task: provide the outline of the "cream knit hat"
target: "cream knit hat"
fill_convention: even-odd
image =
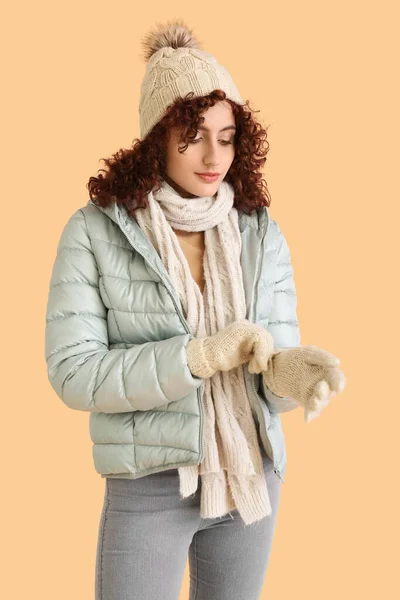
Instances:
[[[140,129],[140,138],[143,139],[153,127],[164,115],[169,107],[176,99],[184,97],[188,92],[193,92],[196,97],[206,95],[217,89],[222,89],[231,100],[243,105],[243,101],[228,71],[209,53],[200,49],[199,43],[192,34],[192,30],[188,29],[179,19],[163,25],[159,25],[145,37],[142,42],[147,67],[141,86],[139,107]]]

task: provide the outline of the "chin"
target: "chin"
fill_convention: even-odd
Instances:
[[[207,183],[209,182],[203,182],[196,174],[195,177],[198,181],[197,181],[195,186],[193,186],[197,189],[200,189],[202,194],[205,195],[212,195],[218,188],[222,180],[220,176],[215,182]]]

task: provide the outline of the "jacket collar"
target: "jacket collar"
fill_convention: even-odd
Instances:
[[[238,210],[238,221],[240,232],[242,232],[249,226],[257,231],[258,236],[262,238],[269,221],[269,211],[267,206],[258,211],[254,211],[252,215],[248,215],[242,211]],[[132,235],[142,237],[140,234],[141,230],[135,219],[132,219],[128,214],[124,206],[114,203],[105,208],[98,206],[90,199],[87,204],[95,206],[117,224],[120,226],[121,222],[127,223],[128,220],[132,229]]]

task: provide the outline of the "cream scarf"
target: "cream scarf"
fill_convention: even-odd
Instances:
[[[215,333],[237,320],[246,318],[246,307],[240,262],[241,242],[237,210],[233,205],[234,197],[233,187],[227,181],[222,181],[215,196],[187,199],[180,196],[164,179],[160,181],[160,190],[148,194],[149,207],[135,210],[138,223],[158,252],[179,294],[187,322],[194,337],[201,338]],[[205,418],[204,427],[204,461],[197,465],[179,468],[181,498],[185,498],[197,491],[199,473],[201,478],[200,517],[205,518],[223,517],[231,510],[237,508],[246,526],[271,514],[271,507],[255,425],[245,386],[243,365],[226,372],[218,371],[202,385],[202,400]],[[193,277],[179,241],[172,228],[187,231],[205,231],[205,249],[203,261],[205,285],[203,294]]]

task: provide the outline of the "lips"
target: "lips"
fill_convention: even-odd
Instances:
[[[206,182],[212,182],[216,181],[219,177],[219,174],[215,175],[209,175],[198,173],[196,174],[200,177],[201,177],[202,180]]]

